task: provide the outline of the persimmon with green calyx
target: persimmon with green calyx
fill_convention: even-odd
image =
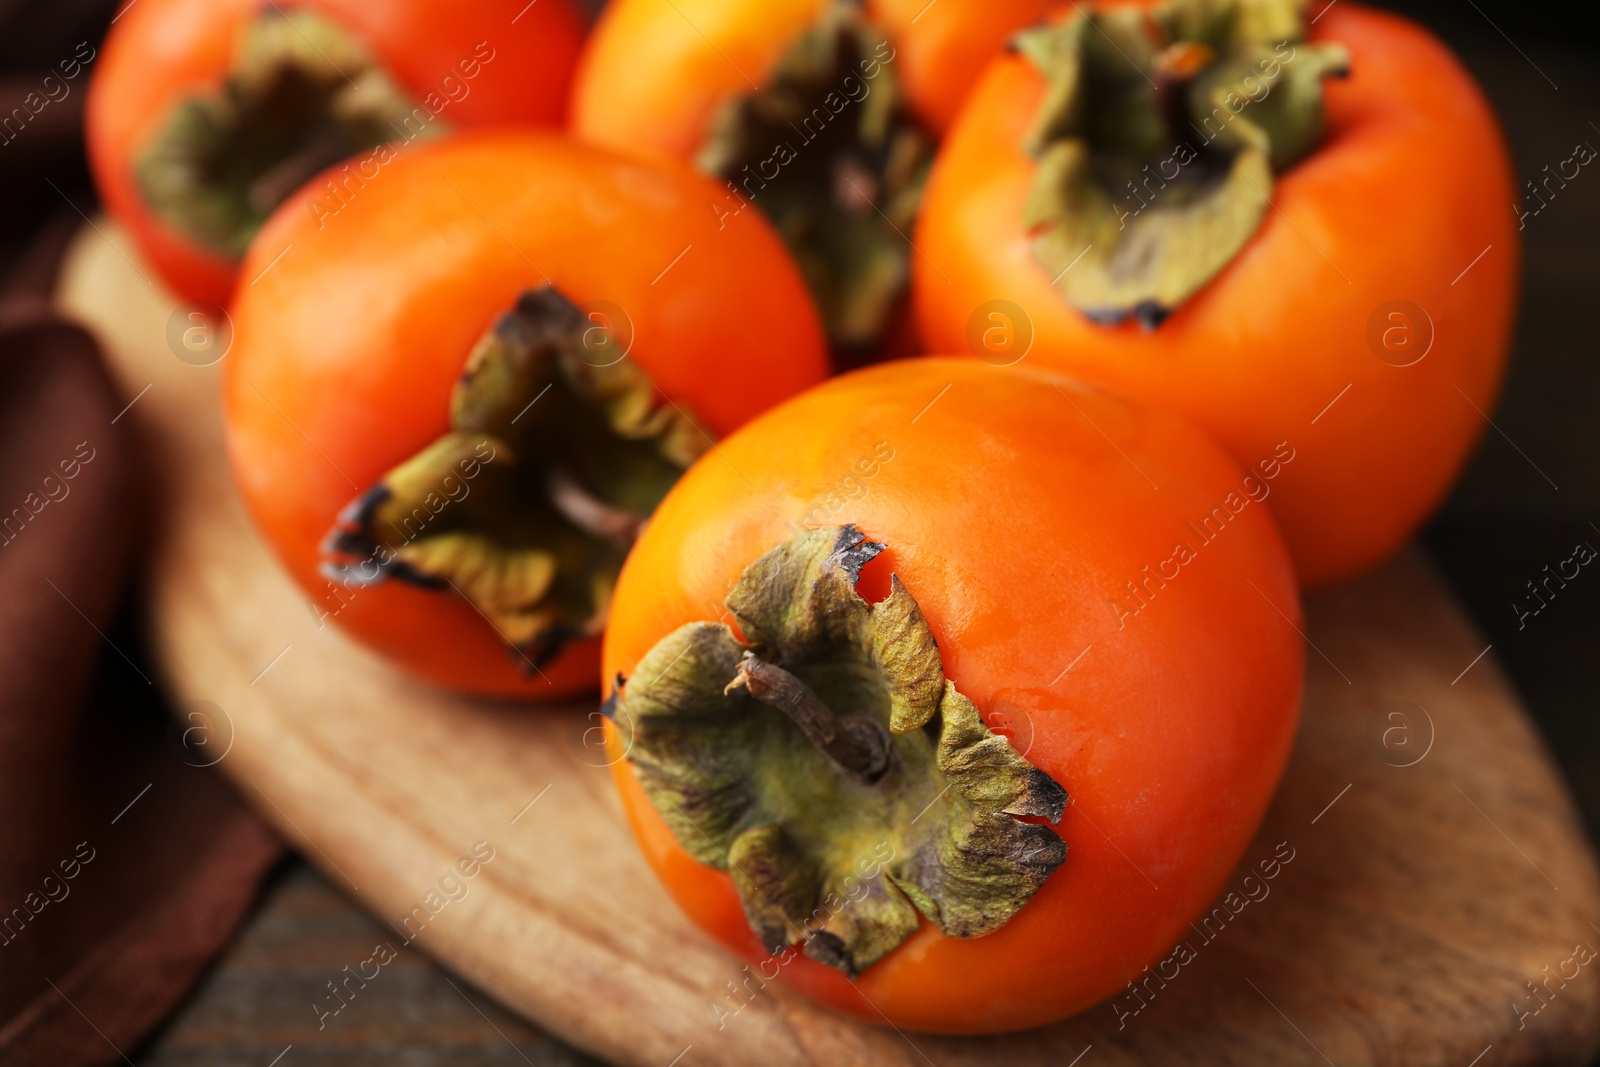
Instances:
[[[86,130],[96,182],[108,211],[130,231],[144,256],[173,290],[186,299],[226,303],[240,259],[254,232],[288,195],[333,164],[349,159],[351,169],[325,176],[332,183],[323,212],[336,211],[410,144],[445,132],[505,125],[556,125],[563,120],[584,26],[571,0],[543,0],[534,6],[507,0],[448,6],[429,0],[296,0],[141,0],[125,7],[106,39],[91,86]]]
[[[616,572],[645,518],[686,466],[746,420],[826,376],[826,347],[803,283],[769,224],[754,213],[720,229],[698,206],[713,183],[678,163],[634,159],[554,135],[507,132],[456,136],[407,152],[322,232],[305,205],[315,188],[294,195],[265,226],[245,261],[253,279],[232,307],[237,342],[223,364],[226,436],[235,477],[256,523],[310,599],[311,611],[428,680],[470,692],[554,697],[592,689]]]
[[[1340,581],[1378,563],[1410,536],[1442,498],[1486,424],[1503,372],[1513,318],[1520,250],[1511,162],[1482,91],[1442,43],[1409,21],[1345,0],[1313,10],[1297,0],[1168,0],[1153,4],[1077,4],[1016,39],[1016,52],[992,64],[933,166],[916,237],[914,297],[918,327],[929,346],[1019,359],[967,341],[989,327],[1032,342],[1025,358],[1104,385],[1138,402],[1183,413],[1211,431],[1243,467],[1269,462],[1279,441],[1297,450],[1269,501],[1308,588]]]
[[[1143,410],[1049,372],[932,358],[892,363],[839,378],[776,407],[700,458],[664,499],[624,565],[605,642],[609,750],[626,813],[650,863],[689,918],[760,971],[838,1010],[881,1025],[964,1033],[1016,1030],[1061,1018],[1104,999],[1166,953],[1219,890],[1257,828],[1285,764],[1297,718],[1303,663],[1292,563],[1250,477],[1184,419]]]
[[[846,358],[859,358],[879,347],[895,327],[909,279],[907,235],[914,221],[932,145],[991,56],[998,52],[1008,34],[1042,16],[1046,0],[867,0],[688,0],[670,5],[652,0],[618,0],[607,7],[586,49],[574,91],[573,126],[582,137],[621,148],[652,150],[690,161],[727,182],[727,190],[704,207],[723,219],[752,205],[772,218],[802,266],[834,344]]]

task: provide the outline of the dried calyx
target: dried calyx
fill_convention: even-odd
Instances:
[[[660,640],[607,704],[640,782],[683,848],[702,863],[729,872],[752,927],[773,954],[801,942],[807,954],[853,976],[895,948],[926,918],[952,937],[973,937],[997,930],[1017,913],[1065,858],[1066,845],[1050,828],[1018,816],[1059,821],[1068,798],[1062,788],[984,724],[976,707],[945,678],[937,645],[916,601],[896,577],[886,600],[870,605],[854,589],[861,567],[883,548],[849,526],[806,531],[770,551],[747,568],[726,602],[748,644],[722,623],[691,623]]]
[[[664,399],[644,371],[618,351],[615,339],[551,286],[525,293],[511,312],[501,317],[473,350],[451,396],[449,432],[387,474],[343,511],[323,546],[327,577],[357,587],[391,579],[459,594],[473,604],[531,672],[570,639],[598,634],[603,627],[619,565],[644,521],[683,471],[711,442],[680,406]]]
[[[1097,322],[1116,323],[1132,316],[1152,330],[1238,254],[1269,212],[1274,177],[1314,148],[1323,133],[1322,79],[1348,72],[1348,52],[1338,44],[1306,42],[1305,0],[1170,0],[1152,7],[1081,8],[1063,22],[1019,34],[1014,46],[1047,78],[1047,92],[1023,145],[1039,162],[1023,221],[1033,235],[1035,257],[1073,305]]]
[[[878,344],[905,292],[909,274],[907,239],[920,199],[933,144],[909,113],[894,67],[895,51],[850,2],[835,0],[820,21],[790,46],[761,88],[726,102],[713,117],[709,136],[696,161],[702,170],[719,176],[772,221],[792,251],[817,303],[832,342],[845,353],[861,354]]]
[[[135,161],[135,175],[149,207],[163,220],[204,247],[230,259],[238,259],[267,217],[287,196],[324,169],[359,152],[391,141],[444,132],[444,125],[413,101],[354,39],[326,19],[301,8],[284,12],[273,4],[246,27],[239,42],[234,67],[218,91],[181,100]]]

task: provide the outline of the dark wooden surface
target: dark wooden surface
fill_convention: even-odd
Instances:
[[[1544,613],[1520,630],[1510,605],[1543,565],[1566,557],[1575,541],[1600,539],[1600,452],[1593,419],[1600,410],[1600,371],[1589,321],[1600,279],[1600,177],[1586,173],[1528,227],[1524,305],[1515,364],[1500,409],[1462,485],[1425,540],[1496,646],[1567,774],[1593,835],[1600,831],[1600,719],[1594,714],[1600,630],[1600,578],[1576,582]],[[346,963],[366,957],[380,932],[374,921],[298,861],[268,887],[259,912],[188,1005],[134,1059],[142,1066],[249,1064],[297,1064],[577,1064],[594,1062],[546,1038],[422,956],[409,950],[322,1030],[312,1007]],[[1523,177],[1566,158],[1577,140],[1600,144],[1600,68],[1593,49],[1561,31],[1562,9],[1540,7],[1545,30],[1486,3],[1494,24],[1471,4],[1415,4],[1416,13],[1445,36],[1477,72],[1502,114]],[[1448,175],[1414,175],[1419,197]]]
[[[345,966],[370,958],[376,945],[397,939],[298,859],[285,866],[272,881],[257,914],[204,985],[135,1061],[142,1067],[266,1067],[276,1061],[277,1067],[506,1067],[530,1063],[545,1067],[587,1067],[598,1062],[563,1046],[513,1016],[459,978],[450,975],[413,948],[406,948],[369,983],[349,982],[348,1003],[335,1015],[322,1017],[313,1005],[331,1008],[328,982],[346,980]]]

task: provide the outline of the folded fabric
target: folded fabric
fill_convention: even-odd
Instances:
[[[98,37],[113,7],[100,1],[0,2],[0,115],[25,106],[28,122],[13,121],[0,136],[0,185],[9,206],[0,235],[0,403],[0,1065],[119,1064],[178,1005],[245,916],[265,875],[284,853],[283,846],[219,776],[199,738],[176,729],[142,649],[130,588],[145,521],[153,507],[133,415],[118,417],[128,399],[117,396],[92,337],[49,309],[56,259],[89,200],[82,187],[81,86],[36,111],[24,101],[55,52]],[[30,247],[21,242],[57,211],[60,215]]]
[[[114,1064],[177,1005],[244,916],[266,871],[282,856],[282,846],[210,766],[197,737],[184,738],[169,720],[134,626],[117,624],[148,503],[135,435],[89,334],[52,316],[37,299],[0,301],[0,1064]]]

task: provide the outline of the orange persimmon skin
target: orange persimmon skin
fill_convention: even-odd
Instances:
[[[923,0],[867,0],[867,14],[899,51],[897,70],[914,109],[930,130],[941,135],[952,125],[970,93],[994,57],[1003,51],[1013,33],[1043,19],[1050,6],[1049,0],[966,0],[953,4]]]
[[[629,673],[657,640],[689,621],[727,619],[721,603],[744,567],[803,525],[854,525],[889,548],[863,571],[860,589],[871,600],[885,596],[893,572],[916,599],[936,635],[946,674],[983,712],[1032,725],[1028,759],[1059,781],[1074,798],[1057,830],[1070,846],[1065,861],[1028,905],[996,933],[972,940],[949,939],[928,924],[853,981],[803,955],[781,966],[780,980],[831,1007],[874,1023],[945,1032],[998,1032],[1042,1024],[1095,1005],[1164,954],[1223,884],[1257,827],[1284,766],[1296,724],[1303,664],[1293,567],[1264,506],[1247,502],[1209,545],[1185,527],[1241,488],[1241,473],[1216,445],[1183,420],[1130,407],[1109,395],[1041,370],[995,369],[971,360],[929,358],[889,364],[836,379],[769,412],[700,460],[669,494],[624,566],[604,653],[605,682]],[[692,920],[748,961],[766,958],[742,911],[729,875],[698,864],[681,848],[646,796],[611,730],[614,773],[631,825],[654,869]],[[1197,551],[1170,581],[1151,580],[1146,607],[1125,617],[1111,603],[1169,556],[1180,539]]]
[[[617,147],[652,150],[681,159],[692,159],[706,139],[710,120],[720,103],[766,85],[783,52],[824,13],[831,0],[681,0],[671,5],[648,0],[614,0],[604,11],[582,56],[573,94],[572,127],[581,137]],[[943,0],[929,7],[925,0],[867,0],[866,16],[886,35],[894,51],[884,58],[902,78],[911,106],[932,132],[939,133],[952,121],[971,87],[1011,33],[1043,17],[1048,0]]]
[[[1140,403],[1181,412],[1211,431],[1243,466],[1254,464],[1287,439],[1299,453],[1269,500],[1306,587],[1326,586],[1377,564],[1407,539],[1439,503],[1483,429],[1501,381],[1514,314],[1520,250],[1512,169],[1498,126],[1480,90],[1444,45],[1415,24],[1347,1],[1327,8],[1311,39],[1343,42],[1351,53],[1351,76],[1326,80],[1328,131],[1323,143],[1279,178],[1263,226],[1234,261],[1152,333],[1133,323],[1099,327],[1068,305],[1034,257],[1020,219],[1036,166],[1020,145],[1044,92],[1044,79],[1026,60],[1011,55],[993,63],[936,160],[916,234],[914,305],[922,336],[932,348],[967,351],[968,319],[987,300],[1010,300],[1030,318],[1035,339],[1028,360],[1098,382]],[[1428,336],[1425,319],[1390,319],[1380,309],[1390,301],[1410,301],[1432,319],[1433,345],[1419,363],[1397,367],[1404,353],[1369,344],[1369,325],[1420,352]]]
[[[310,208],[315,185],[293,196],[269,221],[244,261],[253,283],[241,289],[232,310],[237,342],[224,363],[224,410],[232,469],[253,517],[318,612],[421,677],[467,692],[556,697],[593,689],[599,640],[575,641],[533,678],[469,602],[392,580],[360,591],[336,588],[319,574],[319,545],[346,503],[447,431],[450,393],[475,342],[521,293],[549,281],[573,302],[610,301],[632,320],[632,359],[711,436],[727,434],[761,411],[826,376],[822,332],[800,277],[770,227],[753,213],[720,229],[698,206],[712,183],[678,164],[641,162],[550,134],[507,132],[464,135],[407,149],[335,217],[319,219]]]
[[[86,126],[92,168],[104,206],[132,235],[146,258],[175,293],[187,299],[227,303],[239,264],[196,243],[151,212],[133,174],[134,161],[183,98],[218,92],[233,63],[239,35],[250,22],[272,7],[267,0],[141,0],[126,8],[104,43],[91,84]],[[437,120],[465,130],[504,125],[558,125],[565,117],[570,79],[584,35],[584,23],[570,0],[543,0],[521,12],[523,0],[478,0],[470,4],[445,4],[430,0],[299,0],[291,7],[314,11],[351,33],[420,104],[430,96],[445,102]],[[493,49],[492,59],[481,64],[480,44]],[[477,68],[476,77],[464,78],[461,63]]]

